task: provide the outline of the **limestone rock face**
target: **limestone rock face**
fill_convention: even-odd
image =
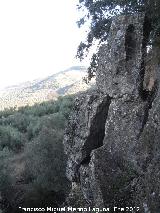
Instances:
[[[120,96],[126,94],[132,94],[137,95],[139,86],[141,80],[139,75],[142,64],[142,58],[144,53],[143,50],[144,31],[143,26],[144,20],[144,16],[142,14],[132,17],[126,16],[120,17],[113,20],[110,32],[108,39],[106,43],[100,47],[99,54],[99,63],[96,75],[97,85],[98,89],[104,94],[108,94],[112,97]]]
[[[76,101],[74,107],[73,112],[72,112],[68,122],[68,126],[66,130],[64,138],[64,142],[65,152],[67,153],[68,157],[67,172],[67,176],[70,181],[77,181],[79,178],[79,167],[85,163],[90,161],[90,155],[92,150],[97,148],[102,145],[103,145],[103,141],[105,129],[105,125],[108,109],[110,102],[109,96],[102,96],[97,93],[97,91],[93,91],[91,92],[82,94]]]
[[[158,74],[160,70],[158,66],[154,66],[154,86],[148,91],[144,88],[145,82],[145,76],[152,76],[144,73],[147,72],[145,59],[147,55],[147,44],[149,33],[149,23],[142,13],[128,17],[122,15],[113,21],[109,36],[107,42],[100,47],[99,54],[99,59],[97,71],[97,89],[93,91],[89,91],[79,96],[76,101],[67,126],[64,137],[64,141],[65,151],[68,156],[67,172],[67,176],[70,180],[80,185],[84,197],[86,201],[90,206],[99,207],[109,207],[112,213],[114,206],[123,207],[131,206],[135,207],[134,212],[139,208],[139,212],[156,213],[160,212],[160,127],[160,92],[158,83],[160,79]]]

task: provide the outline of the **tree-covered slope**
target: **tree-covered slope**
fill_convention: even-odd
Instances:
[[[17,111],[13,108],[0,112],[0,191],[2,196],[0,202],[0,208],[5,212],[18,212],[18,206],[22,207],[26,206],[31,207],[43,207],[47,205],[58,206],[64,201],[69,185],[65,175],[66,158],[63,151],[63,145],[62,143],[64,127],[73,103],[73,96],[64,96],[66,97],[61,97],[56,101],[52,101],[46,102],[29,107],[30,106],[22,107]]]

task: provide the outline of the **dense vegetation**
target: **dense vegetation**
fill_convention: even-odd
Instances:
[[[40,104],[37,104],[31,107],[27,106],[18,109],[20,110],[11,109],[0,112],[0,191],[2,196],[0,202],[1,207],[4,212],[18,212],[18,206],[33,207],[42,207],[51,205],[55,207],[60,205],[64,201],[67,189],[69,186],[68,182],[65,176],[65,164],[66,162],[62,144],[64,127],[70,111],[72,107],[73,100],[73,96],[67,96],[65,97],[61,97],[56,101],[45,102]]]
[[[86,41],[81,42],[78,48],[77,55],[82,60],[87,54],[91,47],[94,43],[96,39],[100,43],[106,40],[108,35],[113,17],[120,15],[129,15],[137,13],[144,13],[148,23],[145,27],[150,28],[150,38],[149,43],[153,46],[160,46],[160,0],[79,0],[78,8],[83,11],[83,15],[78,22],[79,27],[83,25],[84,23],[88,22],[89,29]],[[95,74],[95,70],[98,54],[94,53],[91,61],[91,65],[88,70],[88,75],[89,81]]]

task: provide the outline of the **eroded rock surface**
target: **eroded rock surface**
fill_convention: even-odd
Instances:
[[[91,92],[82,94],[76,101],[68,123],[68,127],[65,132],[64,141],[65,152],[67,153],[68,157],[67,172],[67,176],[70,181],[79,181],[79,170],[80,166],[89,162],[90,160],[90,155],[93,150],[103,145],[103,141],[105,134],[105,124],[109,107],[111,100],[109,96],[105,96],[101,95],[96,91]]]
[[[87,92],[79,96],[76,101],[67,126],[64,138],[65,151],[68,156],[67,175],[71,182],[75,182],[80,185],[84,198],[89,205],[97,207],[110,207],[111,209],[115,206],[124,207],[128,206],[139,207],[139,212],[157,213],[160,212],[160,118],[160,92],[158,83],[160,79],[158,74],[160,70],[158,65],[155,65],[150,69],[147,69],[146,56],[147,58],[147,44],[149,37],[150,29],[148,19],[142,14],[138,14],[131,17],[121,16],[113,21],[108,41],[102,45],[99,51],[99,59],[97,71],[97,90]],[[146,76],[154,76],[153,85],[147,88]],[[149,70],[155,75],[145,73]]]

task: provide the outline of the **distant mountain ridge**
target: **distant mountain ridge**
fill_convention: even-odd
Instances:
[[[37,79],[32,81],[28,81],[20,84],[7,87],[5,89],[1,90],[0,91],[0,110],[2,110],[6,108],[15,107],[19,107],[27,105],[31,105],[45,101],[56,99],[57,99],[57,97],[61,95],[74,94],[81,91],[84,91],[89,88],[94,84],[93,80],[88,86],[83,80],[83,79],[86,75],[86,67],[80,66],[74,66],[69,68],[42,79]]]

